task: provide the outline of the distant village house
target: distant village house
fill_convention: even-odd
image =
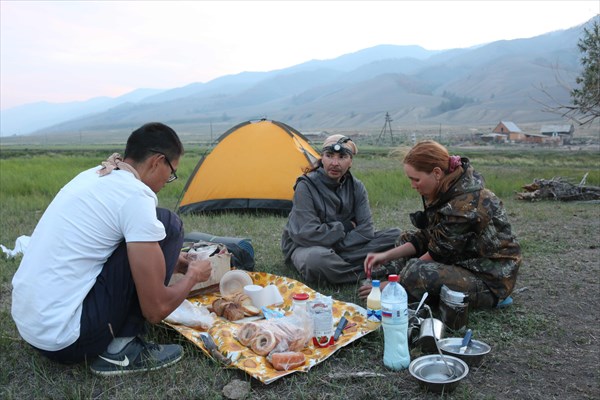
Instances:
[[[567,125],[546,125],[542,126],[540,130],[540,134],[546,137],[560,138],[562,143],[566,144],[570,143],[573,137],[574,131],[574,127],[572,123]]]
[[[551,145],[555,146],[569,143],[573,137],[574,129],[574,125],[545,125],[540,129],[540,133],[527,133],[522,131],[514,122],[508,121],[500,121],[490,134],[481,135],[481,139],[485,142],[492,143],[503,143],[507,142],[546,145]]]
[[[493,129],[492,133],[506,135],[508,141],[514,142],[518,142],[523,141],[526,139],[525,135],[521,129],[513,122],[509,121],[500,121],[497,126]]]

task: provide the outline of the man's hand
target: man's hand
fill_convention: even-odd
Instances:
[[[182,251],[179,255],[177,263],[174,270],[174,273],[178,273],[185,274],[187,271],[188,266],[189,262],[187,255],[187,253],[183,252]]]
[[[354,219],[354,216],[350,216],[350,217],[343,221],[341,221],[344,227],[344,231],[347,233],[351,231],[356,228],[356,222],[352,219]]]
[[[187,269],[186,276],[189,276],[197,282],[205,282],[211,277],[212,273],[212,267],[211,262],[207,259],[202,260],[194,260],[189,262]]]

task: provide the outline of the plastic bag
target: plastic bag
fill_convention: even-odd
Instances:
[[[203,330],[208,330],[213,324],[215,319],[214,314],[210,313],[205,306],[196,306],[186,299],[183,303],[168,316],[164,320],[170,323],[187,326],[193,328],[199,328]]]
[[[262,356],[266,356],[271,353],[292,351],[294,352],[301,351],[309,342],[313,334],[313,322],[309,315],[302,310],[283,317],[260,321],[249,322],[241,325],[236,334],[237,339],[241,344],[250,348],[257,354]]]

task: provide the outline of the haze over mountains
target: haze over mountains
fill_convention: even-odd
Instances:
[[[244,121],[263,118],[281,121],[301,130],[314,130],[381,127],[387,111],[396,124],[419,125],[494,125],[502,119],[520,123],[566,123],[558,115],[545,112],[540,101],[550,103],[542,88],[562,104],[570,103],[569,91],[581,71],[577,43],[583,31],[583,26],[549,33],[534,38],[495,42],[471,48],[431,52],[418,46],[381,45],[328,60],[314,60],[287,68],[268,72],[245,72],[221,77],[205,83],[194,83],[169,90],[140,89],[116,98],[98,97],[86,101],[56,104],[40,102],[1,111],[1,136],[36,134],[51,134],[125,129],[129,131],[146,122],[161,121],[177,129],[195,129],[205,131],[214,124],[232,126]]]

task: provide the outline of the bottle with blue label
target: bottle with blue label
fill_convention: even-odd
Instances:
[[[380,280],[373,280],[371,284],[372,284],[372,288],[370,293],[367,298],[367,324],[368,328],[373,330],[378,329],[381,325],[381,299]]]
[[[408,322],[407,295],[405,290],[399,283],[399,279],[398,275],[389,275],[387,284],[381,294],[382,325],[384,333],[384,355],[383,360],[386,367],[395,370],[400,370],[409,366],[410,362],[410,356],[408,346]]]

